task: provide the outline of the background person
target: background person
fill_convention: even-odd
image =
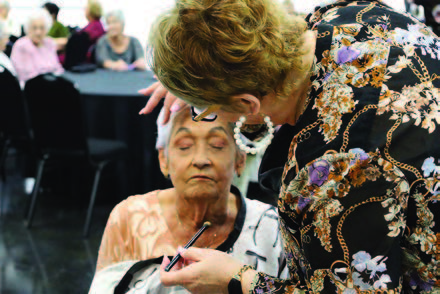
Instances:
[[[112,293],[115,286],[134,261],[173,255],[179,246],[183,247],[199,229],[206,220],[214,224],[196,241],[195,246],[206,248],[216,248],[233,256],[242,262],[256,267],[260,270],[279,277],[283,270],[279,232],[276,228],[278,216],[274,207],[255,200],[245,199],[235,187],[231,187],[234,173],[240,174],[244,168],[245,156],[236,146],[231,125],[222,119],[211,122],[196,123],[191,118],[191,114],[188,107],[172,117],[170,123],[164,126],[158,122],[158,139],[155,147],[159,150],[159,160],[162,173],[171,179],[174,187],[166,190],[158,190],[142,195],[132,196],[117,205],[112,212],[105,229],[99,253],[96,274],[89,293],[94,294]],[[152,285],[147,292],[156,293],[173,293],[181,287],[163,289],[159,291],[160,286],[159,269],[150,277],[136,277],[136,284],[150,283]]]
[[[43,9],[44,8],[48,11],[52,18],[52,26],[48,32],[48,36],[55,39],[60,38],[67,38],[69,35],[69,29],[62,24],[58,19],[58,16],[60,9],[56,4],[49,2],[48,2],[43,5]]]
[[[46,2],[43,6],[49,13],[51,15],[53,24],[48,33],[48,36],[52,38],[55,42],[57,46],[57,50],[60,55],[64,50],[68,39],[69,34],[69,29],[62,24],[62,23],[58,21],[59,7],[55,4],[50,2]]]
[[[82,31],[87,33],[90,39],[91,44],[94,45],[100,37],[101,38],[105,33],[105,31],[101,19],[103,14],[103,10],[102,6],[100,2],[96,0],[88,0],[87,4],[85,8],[85,14],[87,21],[88,19],[88,24],[80,31]]]
[[[10,4],[9,0],[0,0],[0,20],[4,21],[5,22],[7,31],[9,32],[14,41],[19,38],[22,34],[21,29],[21,25],[16,22],[16,20],[13,20],[10,16]]]
[[[7,31],[6,25],[4,21],[0,20],[0,65],[4,67],[15,76],[17,75],[16,71],[11,61],[8,56],[3,52],[6,48],[6,46],[9,41],[9,35]]]
[[[122,11],[117,10],[109,12],[106,16],[107,33],[98,40],[96,47],[96,58],[98,66],[108,69],[123,71],[136,69],[145,70],[146,66],[143,49],[138,39],[124,35],[125,20]]]
[[[228,283],[244,293],[379,292],[395,293],[406,292],[422,293],[438,291],[440,281],[437,239],[440,234],[437,226],[440,207],[437,197],[440,193],[440,148],[439,111],[440,100],[439,39],[423,24],[411,17],[393,10],[379,1],[341,1],[317,9],[305,19],[290,17],[270,0],[246,0],[222,1],[188,0],[178,2],[172,10],[158,19],[150,40],[152,51],[152,68],[160,82],[144,92],[153,92],[144,113],[149,112],[160,97],[166,96],[165,105],[176,112],[180,104],[173,104],[174,95],[199,108],[208,107],[200,113],[199,119],[214,113],[219,117],[242,124],[256,124],[272,121],[273,125],[286,124],[276,134],[263,159],[260,168],[261,183],[279,195],[278,205],[284,246],[291,275],[289,280],[280,280],[252,270],[246,270],[237,284],[232,277],[241,269],[241,264],[226,254],[212,250],[192,248],[182,253],[186,262],[197,262],[174,272],[161,272],[161,280],[166,285],[181,285],[194,293],[227,293]]]
[[[55,43],[51,38],[47,37],[47,33],[52,24],[52,19],[49,14],[45,9],[41,8],[33,11],[29,16],[25,25],[26,36],[17,40],[13,47],[11,55],[11,60],[17,72],[19,80],[23,83],[41,74],[48,73],[60,74],[64,72],[57,55],[57,48]]]

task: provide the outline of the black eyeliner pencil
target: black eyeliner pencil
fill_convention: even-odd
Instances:
[[[211,223],[208,221],[206,221],[201,228],[192,238],[184,247],[184,249],[187,249],[192,246],[206,229],[211,226]],[[172,268],[179,260],[181,257],[180,253],[178,253],[172,260],[168,266],[165,269],[166,272],[169,272]]]

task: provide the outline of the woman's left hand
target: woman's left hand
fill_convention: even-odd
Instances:
[[[172,270],[169,272],[165,272],[165,268],[170,261],[165,259],[161,266],[161,281],[164,286],[173,286],[178,285],[182,286],[192,293],[228,293],[228,284],[231,279],[241,268],[242,264],[227,254],[216,250],[210,249],[189,248],[181,253],[184,260],[180,264],[190,264],[178,270]]]

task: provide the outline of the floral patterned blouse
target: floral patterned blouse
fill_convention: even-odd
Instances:
[[[440,199],[440,58],[440,40],[420,22],[408,15],[399,13],[376,1],[341,1],[318,9],[305,19],[318,36],[311,90],[306,109],[293,130],[293,136],[282,176],[278,205],[285,250],[291,275],[289,280],[281,280],[259,273],[254,281],[252,293],[431,293],[440,290]]]

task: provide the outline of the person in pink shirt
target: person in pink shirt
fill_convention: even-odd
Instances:
[[[11,60],[15,67],[17,72],[18,78],[22,84],[31,79],[41,74],[48,73],[61,74],[64,70],[58,59],[57,52],[57,48],[55,43],[51,38],[47,37],[47,33],[52,24],[52,20],[48,12],[44,9],[40,8],[32,12],[25,26],[26,36],[18,40],[13,46],[11,56]]]

